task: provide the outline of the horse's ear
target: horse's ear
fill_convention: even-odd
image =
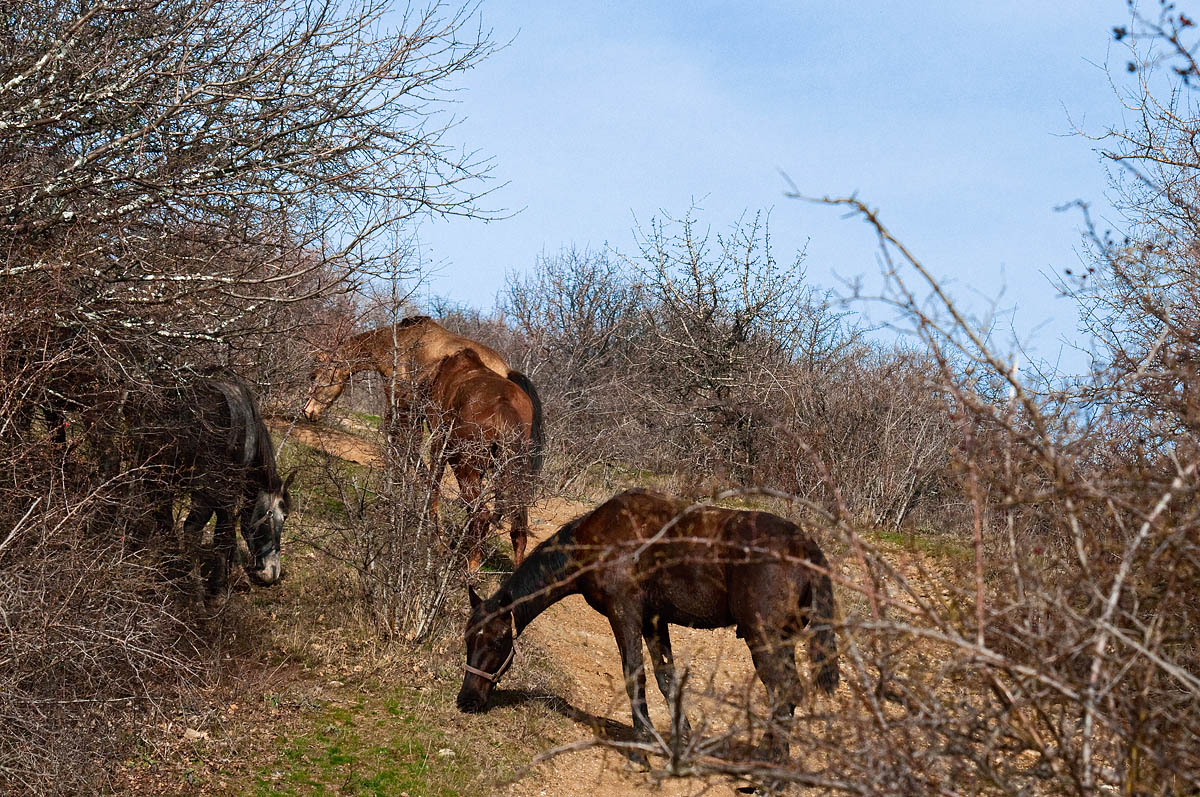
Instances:
[[[291,485],[296,474],[296,470],[292,470],[286,477],[281,488],[281,492],[286,493],[288,492],[290,485]]]
[[[482,602],[482,600],[472,586],[468,585],[468,594],[472,610],[477,609]]]

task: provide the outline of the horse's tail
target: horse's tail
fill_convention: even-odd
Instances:
[[[816,543],[810,541],[807,553],[808,562],[825,572],[810,571],[811,598],[811,611],[809,617],[809,625],[812,632],[808,648],[816,686],[827,693],[833,693],[839,681],[839,669],[834,625],[835,605],[831,579],[828,573],[829,567],[827,560]]]
[[[518,386],[530,399],[533,411],[531,434],[532,439],[531,464],[531,476],[539,473],[543,465],[544,456],[545,437],[542,404],[539,395],[532,381],[520,371],[510,370],[507,377],[512,382]]]

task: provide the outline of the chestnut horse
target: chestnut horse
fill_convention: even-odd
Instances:
[[[819,547],[794,523],[769,513],[693,505],[645,490],[628,490],[562,527],[554,536],[539,545],[487,601],[468,588],[472,612],[466,631],[467,671],[456,703],[463,712],[483,711],[494,685],[512,663],[515,637],[548,607],[570,594],[582,594],[589,605],[608,618],[619,648],[637,739],[648,741],[652,728],[646,708],[642,639],[647,643],[659,687],[675,716],[676,685],[668,623],[705,628],[734,626],[749,647],[757,674],[768,691],[772,718],[763,743],[774,761],[788,758],[790,721],[802,693],[794,656],[794,641],[807,626],[812,677],[819,689],[831,694],[840,679],[833,623],[835,608],[828,563]]]
[[[399,387],[404,395],[392,395],[392,384],[427,388],[444,358],[465,350],[473,351],[487,369],[516,384],[528,397],[533,409],[532,431],[534,471],[540,471],[544,438],[541,402],[535,387],[526,375],[510,368],[500,354],[488,346],[449,331],[427,316],[412,316],[394,325],[379,328],[353,336],[331,353],[317,354],[317,364],[312,373],[312,385],[303,413],[308,420],[315,421],[341,395],[352,373],[373,369],[385,378],[387,428],[391,427],[394,413],[399,410],[403,420],[415,420],[418,414],[411,411],[422,397],[410,395],[412,387]]]
[[[430,381],[426,418],[433,435],[431,449],[436,460],[431,481],[431,505],[436,515],[442,473],[447,463],[454,472],[468,515],[469,570],[477,570],[482,560],[482,548],[489,526],[509,515],[515,564],[523,562],[528,536],[528,504],[532,498],[534,401],[518,386],[489,368],[474,350],[464,349],[443,358]],[[495,512],[489,511],[483,498],[484,483],[491,475]]]

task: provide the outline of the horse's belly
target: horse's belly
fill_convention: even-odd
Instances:
[[[652,612],[672,624],[701,628],[716,628],[730,625],[734,622],[729,610],[726,591],[713,585],[705,585],[696,581],[686,582],[674,581],[651,590],[650,601]]]
[[[726,627],[733,625],[734,621],[727,611],[697,612],[682,611],[677,607],[663,607],[657,614],[670,624],[702,629],[710,629]]]

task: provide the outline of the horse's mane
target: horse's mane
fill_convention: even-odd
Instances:
[[[272,438],[255,405],[252,400],[251,405],[252,421],[255,431],[255,454],[253,464],[255,469],[261,471],[264,486],[271,491],[278,490],[282,483],[277,466]]]
[[[401,328],[405,328],[426,321],[432,321],[431,317],[427,315],[416,315],[404,318],[395,324],[396,327]]]
[[[247,464],[266,490],[277,490],[282,482],[278,474],[273,442],[262,418],[252,391],[246,382],[235,375],[226,373],[219,376],[210,377],[210,383],[219,390],[228,404],[234,428],[240,427],[245,435],[244,446],[249,457]],[[233,388],[228,390],[223,387]]]
[[[563,585],[570,579],[574,567],[573,550],[575,546],[575,530],[586,514],[569,521],[550,538],[538,545],[504,583],[498,592],[497,597],[502,606],[511,607],[518,628],[522,628],[530,622],[536,614],[534,608],[539,601],[522,600],[536,594],[548,592],[557,585]]]

